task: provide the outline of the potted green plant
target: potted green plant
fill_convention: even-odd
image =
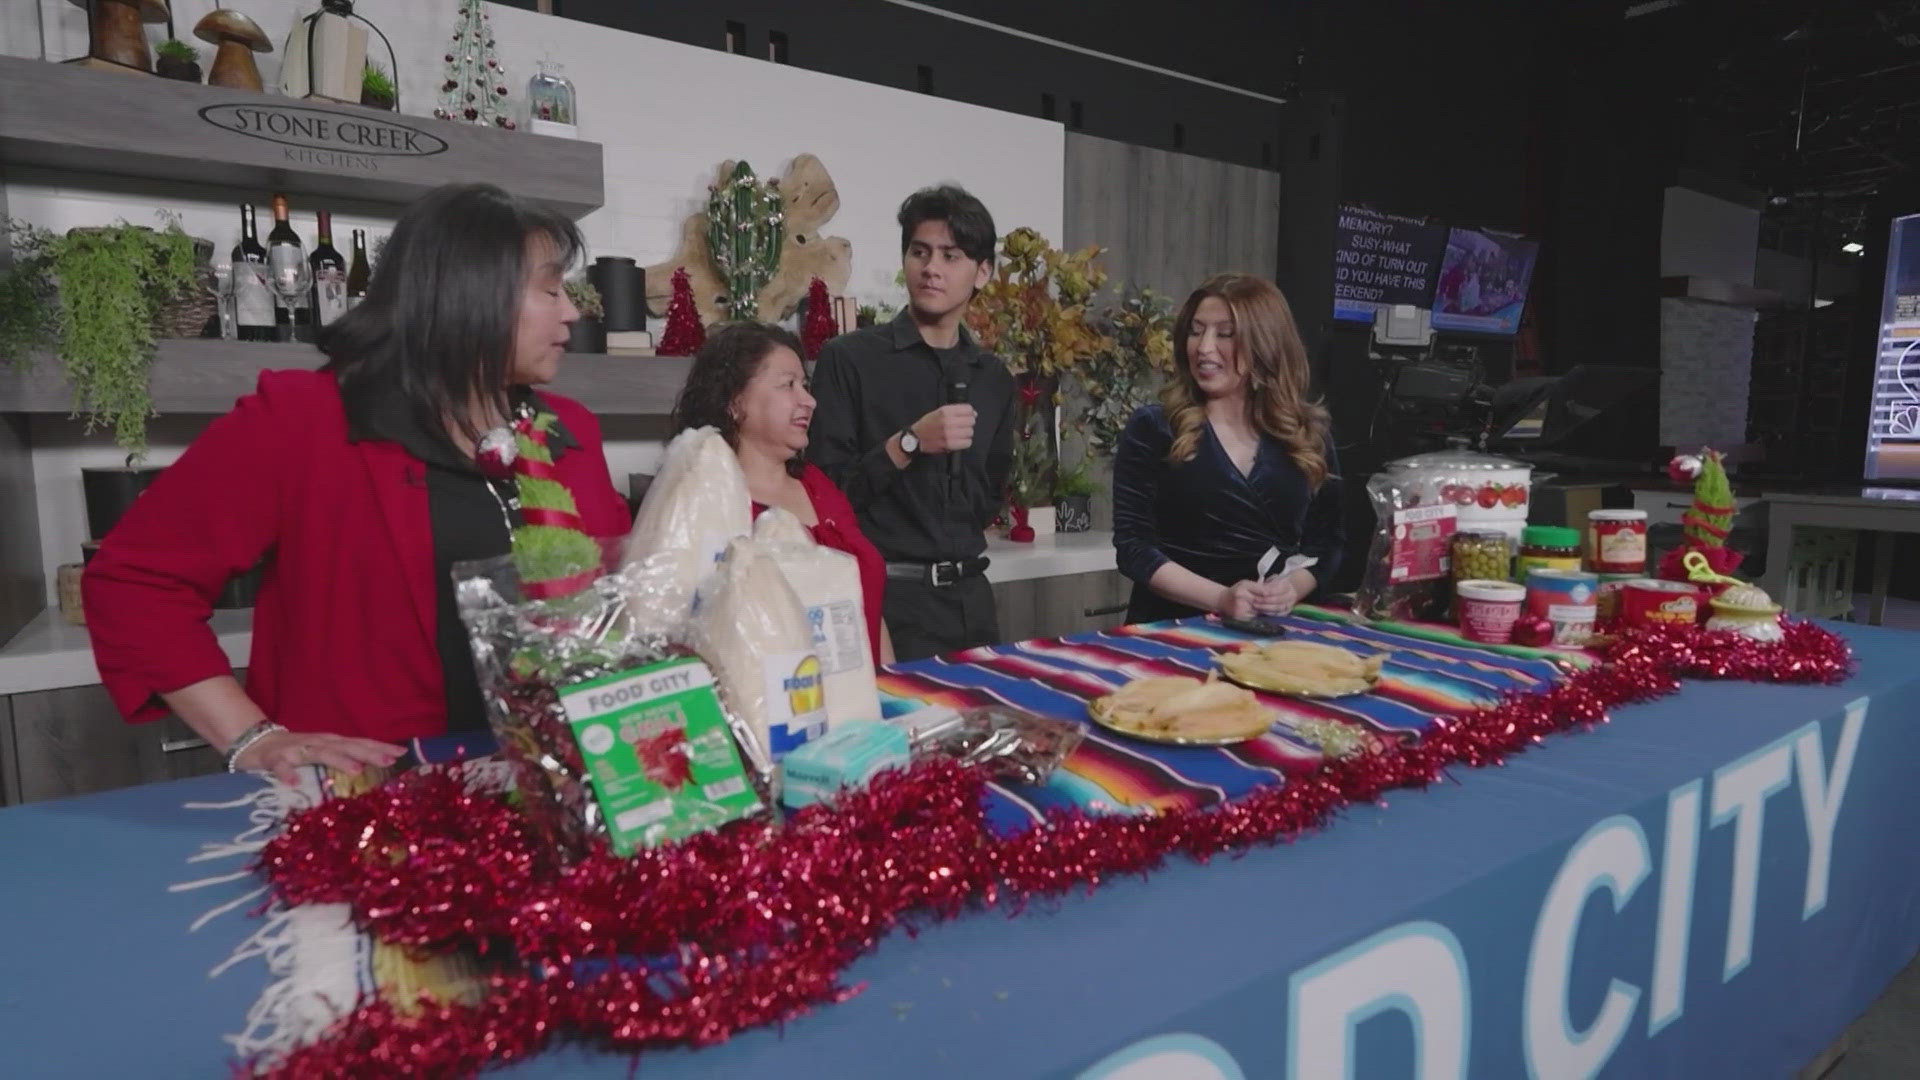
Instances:
[[[0,356],[21,369],[32,365],[38,352],[51,351],[59,358],[74,394],[74,411],[87,419],[87,430],[111,428],[117,444],[135,460],[145,453],[147,421],[153,413],[148,378],[157,338],[176,318],[178,301],[198,302],[205,287],[195,259],[195,241],[171,219],[160,230],[120,222],[106,227],[73,229],[64,234],[9,220],[15,263],[0,276]]]
[[[602,298],[597,288],[583,276],[576,276],[565,280],[564,287],[569,298],[582,316],[570,328],[568,352],[595,354],[606,353],[607,343]]]
[[[394,110],[397,100],[397,91],[393,78],[379,65],[369,61],[364,67],[360,103],[365,106],[390,111]]]
[[[155,74],[165,78],[196,83],[202,82],[202,71],[198,63],[198,51],[186,42],[176,39],[168,39],[156,48]]]
[[[1089,459],[1084,457],[1073,469],[1059,471],[1054,484],[1056,531],[1063,533],[1085,532],[1091,530],[1091,500],[1100,487],[1089,471]]]

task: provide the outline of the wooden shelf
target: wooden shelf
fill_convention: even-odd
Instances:
[[[603,204],[603,151],[599,144],[333,104],[18,58],[0,59],[0,161],[133,177],[274,190],[319,197],[405,203],[444,183],[484,179],[577,218]]]
[[[238,398],[253,391],[262,370],[319,367],[325,357],[308,345],[254,343],[214,339],[169,339],[161,341],[150,376],[154,408],[162,415],[220,415],[230,410]],[[550,390],[575,399],[600,416],[662,416],[669,415],[691,365],[691,359],[568,354]],[[40,354],[26,374],[0,361],[0,413],[70,413],[73,395],[56,357]]]

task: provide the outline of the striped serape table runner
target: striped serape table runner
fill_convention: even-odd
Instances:
[[[1088,723],[1087,703],[1137,678],[1162,675],[1207,676],[1217,655],[1257,639],[1203,618],[1119,627],[1105,632],[976,648],[944,657],[895,665],[879,675],[883,709],[890,718],[930,704],[961,708],[1001,703],[1089,725],[1086,738],[1044,787],[996,784],[989,815],[1001,828],[1018,829],[1056,808],[1135,813],[1210,805],[1318,767],[1323,755],[1315,734],[1329,721],[1353,724],[1380,738],[1417,738],[1435,717],[1496,703],[1504,694],[1542,689],[1570,668],[1592,662],[1587,654],[1516,646],[1491,647],[1465,642],[1453,628],[1424,624],[1368,623],[1333,609],[1303,607],[1284,619],[1288,638],[1340,646],[1364,655],[1387,653],[1382,681],[1370,693],[1334,700],[1311,700],[1261,694],[1281,719],[1265,737],[1229,747],[1170,746],[1124,737]]]

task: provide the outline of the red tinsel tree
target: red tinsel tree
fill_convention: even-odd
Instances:
[[[672,279],[672,293],[666,314],[666,324],[655,353],[660,356],[691,356],[704,344],[704,329],[698,315],[688,273],[683,266],[675,270]]]
[[[811,281],[807,301],[807,311],[801,336],[806,360],[816,360],[823,345],[840,332],[832,311],[832,303],[825,281],[815,276]]]

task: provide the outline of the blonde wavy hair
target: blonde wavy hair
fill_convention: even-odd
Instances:
[[[1222,273],[1207,280],[1189,296],[1172,326],[1175,373],[1160,395],[1173,436],[1167,461],[1177,465],[1191,460],[1197,453],[1206,428],[1205,399],[1191,371],[1188,344],[1192,323],[1202,302],[1211,296],[1224,302],[1232,313],[1236,356],[1249,373],[1248,400],[1251,419],[1259,431],[1280,441],[1309,481],[1310,488],[1317,491],[1329,474],[1324,448],[1330,427],[1329,412],[1319,400],[1309,400],[1310,372],[1305,348],[1287,300],[1275,285],[1262,277],[1241,273]]]

